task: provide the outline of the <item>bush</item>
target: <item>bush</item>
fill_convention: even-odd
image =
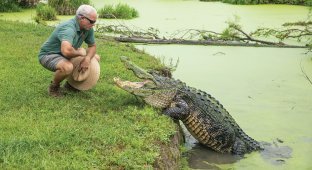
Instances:
[[[48,6],[49,5],[57,10],[57,13],[60,15],[74,15],[79,6],[83,4],[90,4],[90,0],[49,0],[48,2]]]
[[[129,19],[133,18],[138,17],[138,12],[133,8],[126,4],[118,4],[116,7],[115,11],[117,18],[128,19]]]
[[[36,6],[38,4],[39,0],[0,0],[0,12],[16,12],[21,11],[21,8],[27,8]]]
[[[38,4],[40,0],[17,0],[20,7],[27,8],[36,6]]]
[[[43,4],[39,4],[38,6],[37,4],[36,12],[36,16],[39,17],[35,19],[37,20],[38,19],[46,21],[52,20],[56,20],[56,11],[53,7]]]
[[[103,8],[99,10],[98,11],[99,18],[115,18],[114,14],[113,16],[114,10],[114,9],[113,5],[105,5],[104,8]]]
[[[21,10],[21,9],[18,5],[18,4],[17,0],[0,0],[0,12],[16,12]]]
[[[312,6],[312,0],[307,0],[305,3],[306,6]]]
[[[126,19],[130,19],[138,17],[139,15],[138,11],[135,9],[126,4],[122,4],[120,3],[115,6],[115,7],[112,5],[106,5],[101,9],[98,11],[99,15],[99,18],[109,18]]]

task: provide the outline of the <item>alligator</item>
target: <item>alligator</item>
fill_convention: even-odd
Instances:
[[[144,80],[141,82],[134,82],[122,80],[118,77],[113,78],[116,86],[144,100],[144,102],[156,108],[162,109],[163,114],[167,115],[176,120],[180,120],[195,139],[204,146],[221,153],[230,153],[236,155],[244,155],[244,154],[263,149],[262,145],[257,141],[246,134],[240,127],[221,103],[209,94],[201,90],[188,86],[182,81],[167,77],[162,75],[158,72],[153,70],[148,71],[131,62],[128,57],[123,56],[119,57],[127,69],[132,70],[136,77]]]

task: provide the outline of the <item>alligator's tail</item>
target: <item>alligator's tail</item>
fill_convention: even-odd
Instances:
[[[240,136],[236,138],[235,142],[232,148],[232,152],[233,154],[242,155],[246,153],[250,153],[250,152],[259,150],[263,150],[263,146],[257,141],[250,137],[242,131],[240,132]]]

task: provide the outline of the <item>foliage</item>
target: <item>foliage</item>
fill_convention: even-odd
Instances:
[[[299,22],[286,23],[282,24],[283,28],[279,29],[265,28],[260,28],[253,32],[252,35],[270,37],[268,36],[273,36],[281,41],[283,41],[286,39],[295,39],[299,42],[303,42],[302,41],[306,42],[306,45],[309,49],[309,51],[312,51],[312,21],[297,21]]]
[[[19,5],[20,6],[24,8],[27,8],[36,6],[39,2],[41,0],[17,0]]]
[[[38,4],[36,8],[36,16],[35,20],[41,20],[45,21],[56,20],[56,10],[50,6],[46,5],[41,3],[42,4]]]
[[[100,19],[101,18],[109,18],[126,19],[130,19],[138,17],[139,15],[138,11],[135,9],[126,4],[122,4],[120,3],[115,6],[111,5],[106,5],[98,11]]]
[[[114,14],[115,10],[113,5],[107,4],[109,5],[106,5],[102,8],[98,10],[99,19],[100,18],[105,18],[109,19],[112,18],[116,18]]]
[[[1,169],[153,169],[153,162],[157,157],[160,149],[158,143],[166,143],[175,130],[172,120],[166,116],[158,114],[159,111],[144,105],[133,96],[114,86],[112,77],[117,76],[126,79],[134,79],[133,74],[125,69],[118,57],[122,55],[128,56],[143,67],[160,65],[156,59],[141,52],[134,51],[133,48],[108,41],[101,41],[97,38],[97,51],[102,57],[100,65],[102,69],[99,82],[95,88],[81,93],[69,93],[61,99],[54,98],[47,96],[47,89],[53,73],[45,69],[39,64],[37,56],[39,48],[54,29],[40,25],[0,21],[0,40],[1,44],[0,49],[0,110],[0,165]]]
[[[26,8],[33,7],[40,1],[38,0],[0,0],[0,12],[17,12],[21,10],[21,8]]]
[[[228,27],[224,29],[225,30],[221,33],[220,38],[222,40],[238,40],[240,36],[240,32],[237,30],[241,30],[242,29],[240,25],[238,24],[240,19],[238,16],[237,16],[236,15],[234,21],[227,21]]]
[[[0,0],[0,12],[13,12],[20,11],[21,9],[18,5],[18,4],[17,0]]]
[[[151,27],[150,27],[146,30],[139,29],[141,30],[134,29],[122,24],[118,24],[120,25],[97,25],[97,32],[103,34],[110,33],[108,34],[112,33],[116,35],[121,35],[131,37],[142,37],[146,38],[159,39],[159,35],[158,34],[160,33],[158,29]]]
[[[90,4],[90,0],[49,0],[48,2],[48,6],[49,5],[57,10],[57,13],[60,15],[74,15],[79,6],[83,4]]]

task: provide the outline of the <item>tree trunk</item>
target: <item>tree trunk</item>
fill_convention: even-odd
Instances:
[[[232,41],[221,41],[201,40],[194,40],[174,39],[149,39],[145,38],[127,37],[117,37],[113,38],[117,41],[122,42],[138,43],[157,44],[176,44],[195,45],[203,45],[222,46],[238,46],[257,47],[264,47],[293,48],[307,48],[306,46],[292,45],[282,44],[278,43],[272,44],[267,44],[251,43],[247,43]]]

